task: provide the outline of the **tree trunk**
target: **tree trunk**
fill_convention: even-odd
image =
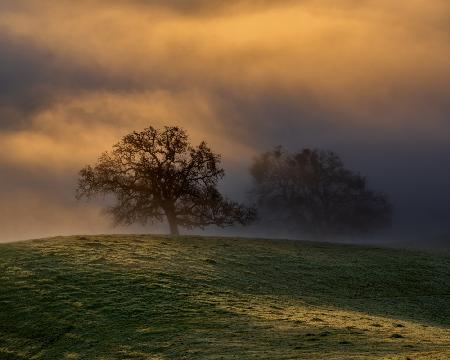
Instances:
[[[169,209],[165,211],[168,222],[169,223],[170,231],[171,236],[178,236],[179,234],[178,224],[177,221],[175,213],[171,210]]]

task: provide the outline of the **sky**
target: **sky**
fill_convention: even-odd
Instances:
[[[213,150],[222,154],[227,175],[221,189],[231,197],[242,200],[251,184],[248,169],[253,157],[280,144],[293,152],[309,146],[335,150],[350,168],[367,176],[370,186],[389,195],[395,207],[394,230],[427,241],[432,237],[450,233],[450,2],[446,0],[226,0],[78,0],[0,0],[0,242],[62,234],[146,231],[165,231],[161,228],[113,229],[101,210],[101,202],[77,202],[74,198],[78,170],[85,165],[94,163],[99,154],[108,149],[128,132],[151,126],[178,125],[186,129],[195,144],[205,139]]]

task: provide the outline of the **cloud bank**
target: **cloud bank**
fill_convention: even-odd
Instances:
[[[223,154],[228,176],[223,188],[232,196],[242,197],[249,182],[247,168],[255,154],[280,144],[294,150],[309,146],[330,148],[340,153],[349,165],[367,175],[373,186],[390,193],[397,207],[397,226],[418,232],[418,222],[425,233],[432,230],[447,231],[450,223],[450,173],[448,166],[450,151],[450,4],[445,0],[357,1],[306,0],[264,1],[151,1],[59,1],[1,1],[0,10],[0,216],[1,240],[74,232],[113,231],[101,216],[98,205],[77,204],[72,196],[79,167],[92,162],[127,132],[147,126],[180,125],[187,129],[195,142],[206,139],[215,150]]]

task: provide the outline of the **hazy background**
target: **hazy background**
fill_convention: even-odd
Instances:
[[[111,229],[108,220],[101,216],[99,204],[78,203],[73,199],[77,170],[92,162],[127,132],[149,126],[180,125],[187,129],[196,143],[205,138],[214,150],[223,154],[227,175],[222,189],[233,198],[241,199],[250,183],[247,169],[254,155],[281,143],[293,151],[307,146],[329,148],[339,153],[350,167],[367,175],[373,188],[386,191],[395,204],[396,218],[390,237],[430,245],[439,237],[450,239],[450,61],[450,2],[446,0],[300,0],[296,1],[230,0],[150,0],[146,1],[66,0],[0,0],[0,241],[73,233],[149,231],[145,229]],[[251,229],[260,236],[265,231]],[[163,226],[150,231],[165,231]]]

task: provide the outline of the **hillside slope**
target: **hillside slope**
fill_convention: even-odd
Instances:
[[[450,359],[450,257],[415,252],[363,247],[288,241],[187,237],[172,239],[160,236],[94,236],[57,238],[0,245],[0,359],[305,359]]]

